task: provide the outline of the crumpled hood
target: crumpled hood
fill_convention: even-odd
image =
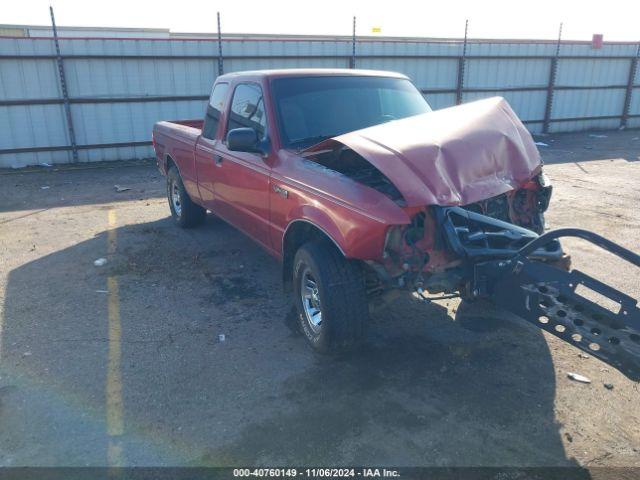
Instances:
[[[338,142],[352,149],[376,167],[393,183],[403,196],[408,206],[435,205],[466,205],[498,195],[519,187],[540,171],[541,163],[539,153],[530,134],[505,100],[500,97],[486,99],[386,123],[341,135],[309,148],[307,152],[318,151],[330,147]]]

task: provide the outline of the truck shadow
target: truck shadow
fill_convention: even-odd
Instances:
[[[28,215],[35,211],[57,208],[125,201],[147,201],[166,196],[165,181],[155,166],[149,162],[130,165],[113,162],[95,167],[90,164],[79,166],[72,170],[51,168],[34,171],[11,170],[0,171],[0,224],[4,223],[1,214],[11,213],[13,218],[21,218],[21,211],[29,211]],[[120,191],[116,191],[116,186],[120,187]]]
[[[106,253],[106,233],[30,262],[9,273],[2,321],[0,387],[11,386],[0,398],[0,449],[10,454],[16,464],[105,465],[110,426],[106,414],[108,370],[117,340],[121,354],[118,363],[124,434],[119,437],[126,465],[350,465],[477,466],[576,466],[566,455],[554,413],[555,379],[550,353],[541,332],[487,310],[462,305],[452,317],[446,308],[399,299],[373,316],[365,348],[339,357],[317,356],[284,323],[291,305],[280,289],[280,265],[233,228],[211,218],[201,230],[179,231],[168,219],[116,229],[117,249],[104,268],[94,267],[92,261]],[[115,307],[119,314],[120,336],[109,335]]]

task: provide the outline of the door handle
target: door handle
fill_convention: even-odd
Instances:
[[[279,186],[280,185],[273,184],[273,188],[272,186],[274,192],[280,195],[284,198],[288,198],[289,193],[288,190],[285,189]]]
[[[224,158],[220,155],[216,154],[214,155],[214,159],[216,166],[221,166],[223,159]]]

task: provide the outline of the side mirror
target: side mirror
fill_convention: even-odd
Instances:
[[[227,134],[226,141],[228,150],[235,151],[258,153],[263,153],[259,145],[259,140],[257,131],[252,128],[243,127],[230,130]]]

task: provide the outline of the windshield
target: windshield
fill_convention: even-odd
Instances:
[[[272,85],[283,146],[289,148],[302,149],[326,139],[345,133],[393,120],[430,112],[431,108],[421,94],[409,80],[396,78],[357,76],[321,76],[317,77],[295,77],[275,79]]]

